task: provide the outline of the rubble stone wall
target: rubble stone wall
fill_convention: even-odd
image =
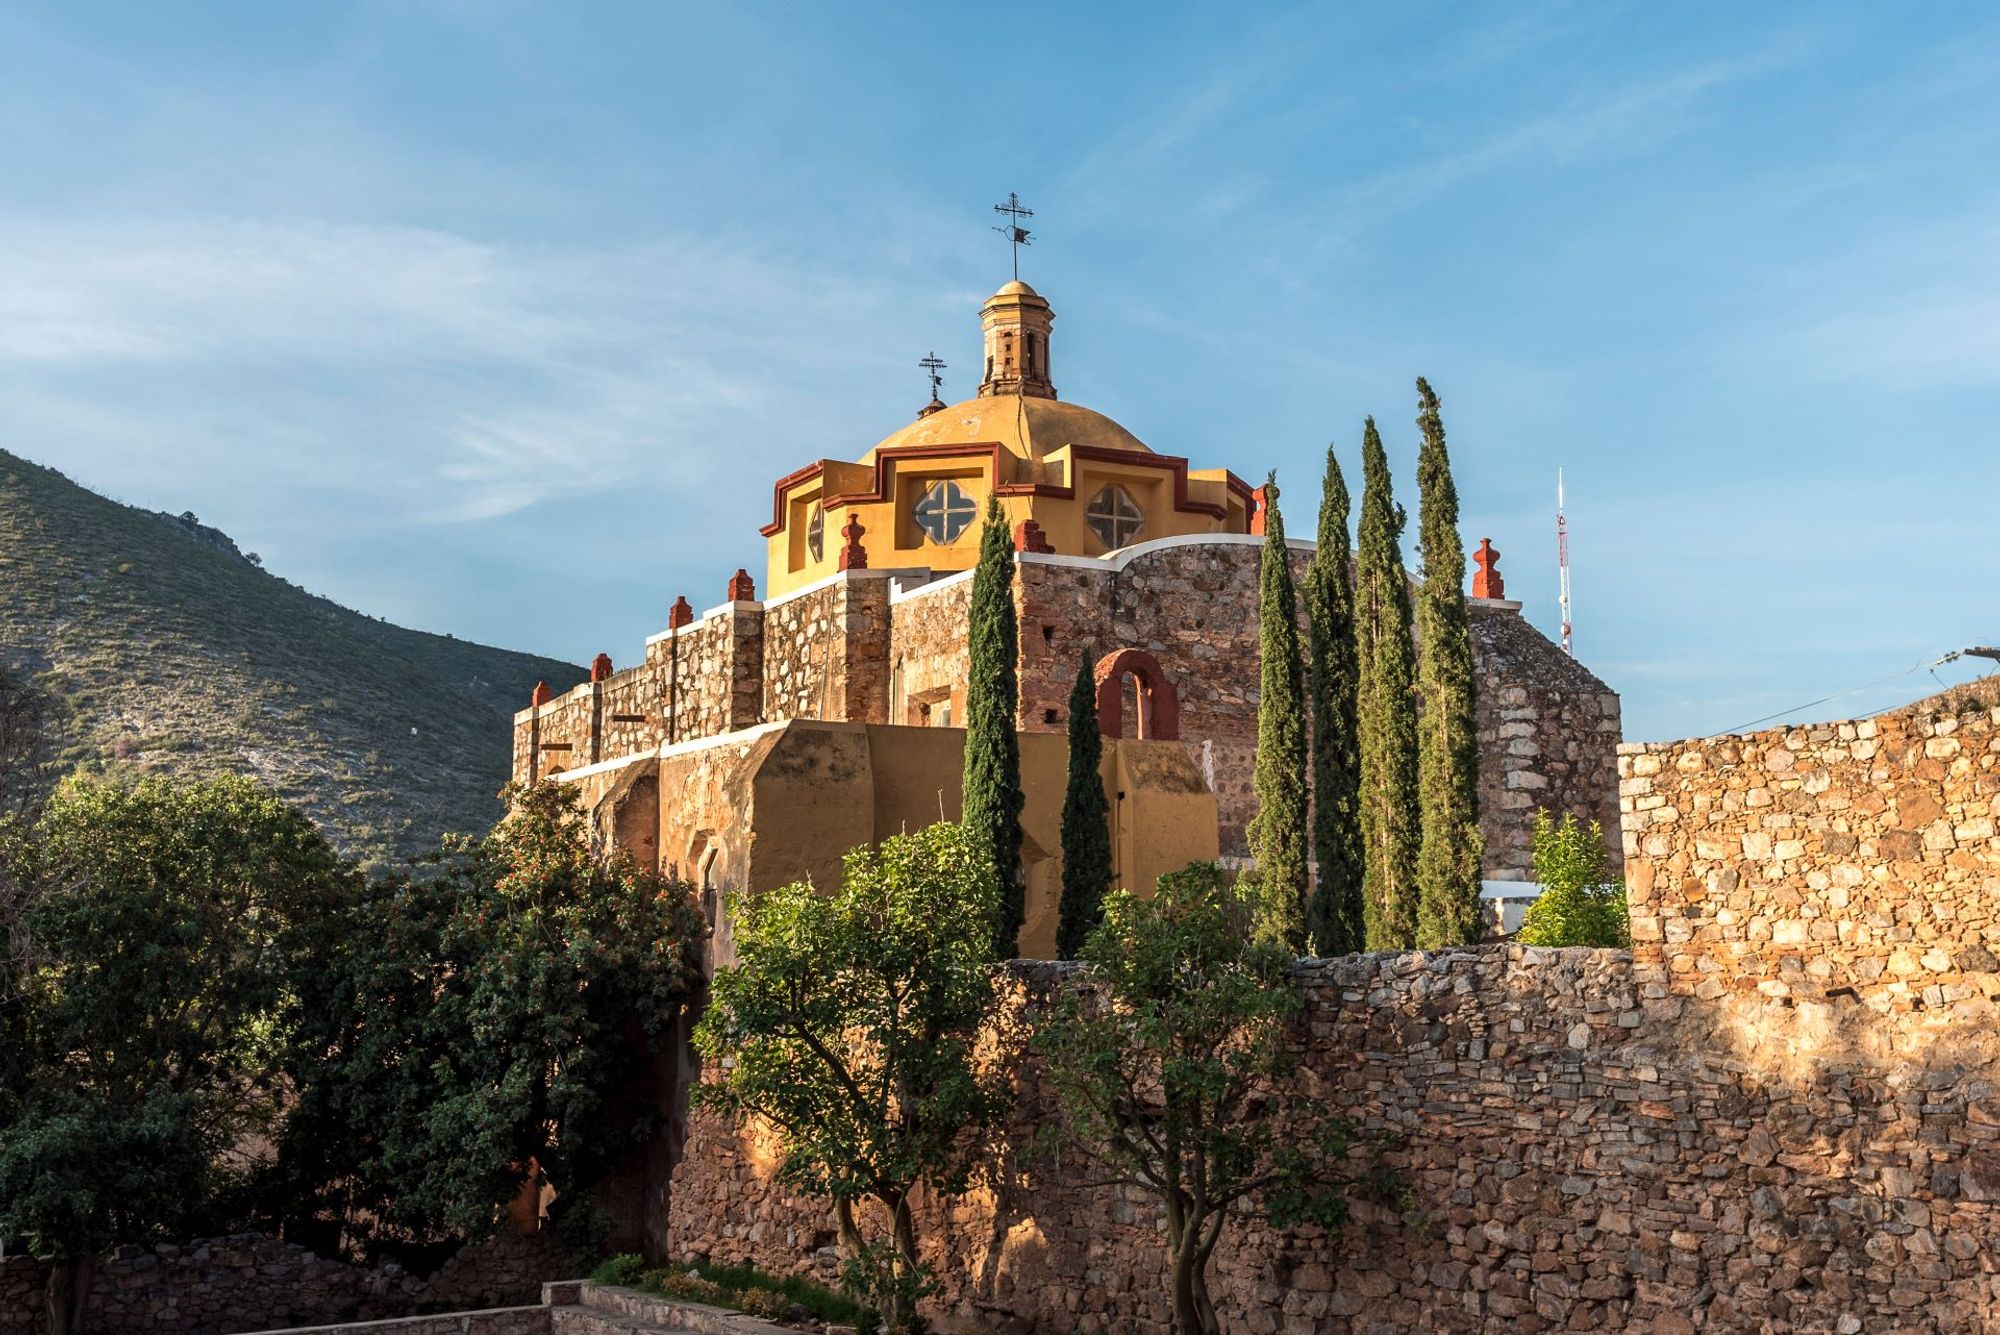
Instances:
[[[768,605],[765,615],[762,722],[804,718],[871,723],[901,722],[889,719],[890,581],[886,573],[858,572],[848,577]]]
[[[968,662],[966,636],[971,586],[970,577],[917,589],[895,600],[889,610],[891,622],[891,667],[898,681],[887,722],[900,725],[920,723],[915,704],[948,698],[954,722],[963,723]]]
[[[938,719],[925,709],[949,701],[951,721],[963,725],[970,577],[960,576],[894,593],[927,572],[861,570],[764,604],[732,603],[649,645],[645,663],[516,718],[516,775],[525,777],[530,746],[539,742],[542,774],[784,718],[904,724]],[[1115,561],[1021,554],[1014,587],[1020,634],[1020,718],[1023,731],[1063,732],[1077,665],[1129,647],[1156,657],[1180,702],[1180,734],[1217,795],[1222,851],[1244,857],[1255,800],[1253,788],[1259,683],[1258,580],[1262,543],[1225,537],[1137,548]],[[1618,858],[1615,753],[1620,724],[1617,695],[1523,620],[1516,603],[1474,602],[1471,632],[1478,672],[1484,874],[1491,879],[1530,879],[1529,833],[1535,808],[1546,807],[1603,822],[1614,861]],[[1300,542],[1290,552],[1295,581],[1302,581],[1312,548]],[[1308,627],[1300,600],[1301,643]]]
[[[1535,811],[1544,808],[1601,824],[1612,868],[1622,867],[1617,749],[1623,737],[1620,698],[1506,606],[1475,601],[1469,610],[1479,685],[1475,721],[1481,757],[1479,792],[1485,848],[1482,870],[1492,880],[1533,880],[1531,837]]]
[[[1936,715],[1917,713],[1682,742],[1626,746],[1620,751],[1620,798],[1632,892],[1634,946],[1643,961],[1664,961],[1679,988],[1709,999],[1747,991],[1798,1007],[1987,1015],[1986,987],[2000,960],[2000,710]]]
[[[1879,721],[1623,750],[1636,952],[1507,946],[1305,962],[1300,1095],[1405,1144],[1388,1156],[1407,1194],[1396,1209],[1363,1202],[1339,1239],[1246,1226],[1223,1243],[1213,1269],[1225,1326],[1251,1332],[1447,1330],[1990,1331],[2000,1301],[2000,1075],[2000,849],[1991,829],[2000,795],[2000,714]],[[979,1188],[959,1201],[925,1203],[919,1235],[942,1280],[941,1312],[995,1331],[1164,1332],[1164,1267],[1156,1206],[1142,1195],[1089,1187],[1083,1164],[1038,1162],[1025,1148],[1050,1111],[1048,1090],[1029,1065],[1008,1139]],[[691,1120],[664,1248],[825,1275],[834,1232],[825,1208],[778,1189],[768,1139],[702,1111]],[[1068,965],[1018,965],[1019,1005],[1032,1007]]]
[[[428,1283],[391,1262],[373,1268],[347,1264],[263,1234],[241,1234],[180,1244],[119,1248],[94,1264],[81,1330],[96,1335],[207,1335],[391,1318],[418,1311],[460,1310],[539,1302],[542,1282],[575,1277],[576,1265],[550,1237],[505,1235],[460,1249]],[[0,1261],[0,1335],[40,1335],[48,1329],[43,1294],[47,1263],[24,1256]]]

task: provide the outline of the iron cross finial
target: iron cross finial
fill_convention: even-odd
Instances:
[[[1022,219],[1034,216],[1032,210],[1020,205],[1017,194],[1010,191],[1007,203],[993,205],[995,212],[1008,216],[1010,220],[1008,224],[992,228],[1009,237],[1012,256],[1013,278],[1019,281],[1018,252],[1020,247],[1030,244],[1030,231],[1019,225]]]
[[[931,352],[917,364],[927,371],[931,385],[933,401],[938,401],[942,378],[940,372],[946,368],[946,363]]]

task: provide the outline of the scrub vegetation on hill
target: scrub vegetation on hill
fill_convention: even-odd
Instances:
[[[225,535],[194,518],[143,511],[96,495],[54,471],[0,450],[0,672],[32,685],[60,716],[63,769],[190,774],[238,773],[256,778],[315,819],[345,852],[372,862],[432,848],[444,832],[481,834],[502,814],[496,794],[509,777],[509,721],[539,679],[564,690],[584,675],[572,665],[397,627],[337,605],[269,573]]]

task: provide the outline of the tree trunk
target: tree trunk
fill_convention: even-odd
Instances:
[[[916,1245],[908,1195],[896,1196],[891,1207],[893,1254],[891,1284],[884,1307],[885,1326],[893,1332],[910,1329],[916,1315],[914,1300],[906,1300],[906,1295],[914,1286],[917,1262]]]
[[[908,1196],[899,1197],[892,1214],[893,1226],[893,1238],[901,1269],[906,1273],[914,1273],[919,1264],[912,1214]]]
[[[1206,1270],[1216,1230],[1210,1213],[1197,1213],[1191,1208],[1180,1207],[1169,1198],[1168,1238],[1172,1270],[1172,1335],[1220,1335],[1221,1328],[1207,1290]]]
[[[44,1289],[49,1335],[69,1335],[81,1329],[92,1276],[92,1262],[88,1259],[74,1261],[58,1259],[51,1261]]]

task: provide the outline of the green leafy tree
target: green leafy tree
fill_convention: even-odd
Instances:
[[[0,1235],[52,1260],[47,1297],[52,1331],[73,1329],[89,1295],[91,1258],[114,1244],[150,1242],[196,1229],[226,1214],[254,1164],[242,1151],[272,1133],[279,1119],[278,1050],[304,1019],[291,981],[320,939],[330,907],[352,891],[352,876],[312,824],[266,789],[232,776],[178,787],[154,778],[129,786],[73,778],[57,790],[31,831],[14,830],[10,857],[22,893],[2,1004],[12,1008],[7,1092],[0,1096]]]
[[[1025,888],[1020,854],[1021,834],[1019,819],[1026,800],[1021,785],[1018,725],[1018,625],[1013,593],[1015,562],[1013,545],[998,498],[989,498],[969,606],[968,669],[962,820],[993,863],[1001,896],[993,949],[997,958],[1013,958],[1019,951],[1019,934],[1025,919]]]
[[[707,931],[688,884],[637,867],[624,852],[599,853],[572,787],[547,783],[509,791],[510,813],[483,841],[448,848],[427,874],[386,876],[347,906],[340,925],[343,942],[310,981],[310,1021],[294,1048],[291,1073],[301,1092],[284,1144],[284,1178],[302,1198],[319,1186],[326,1209],[347,1219],[374,1218],[432,1237],[489,1232],[533,1167],[557,1190],[552,1223],[572,1246],[593,1246],[594,1192],[622,1155],[656,1129],[626,1098],[678,1021],[698,978],[697,946]]]
[[[1427,950],[1474,943],[1480,938],[1480,866],[1484,843],[1479,829],[1476,679],[1464,584],[1465,558],[1458,527],[1458,503],[1437,396],[1421,376],[1416,382],[1420,400],[1418,423],[1422,436],[1417,469],[1420,508],[1419,541],[1424,576],[1417,600],[1418,679],[1423,708],[1418,722],[1421,842],[1417,862],[1417,946]]]
[[[1558,823],[1544,808],[1536,813],[1532,839],[1532,859],[1541,892],[1529,909],[1517,939],[1524,944],[1542,946],[1628,947],[1632,942],[1625,884],[1608,871],[1608,854],[1601,825],[1594,821],[1586,825],[1567,812]]]
[[[1369,949],[1402,950],[1415,945],[1418,895],[1416,867],[1420,842],[1417,732],[1410,590],[1399,543],[1407,515],[1394,500],[1386,454],[1372,417],[1365,422],[1363,446],[1364,492],[1359,524],[1355,616],[1360,675],[1358,695],[1361,777],[1361,825],[1364,843],[1366,936]]]
[[[1333,450],[1328,447],[1315,553],[1304,578],[1309,623],[1313,793],[1312,841],[1319,874],[1307,916],[1313,951],[1322,955],[1346,955],[1366,948],[1364,848],[1360,818],[1361,778],[1358,706],[1359,666],[1355,634],[1353,566],[1349,535],[1350,498]]]
[[[1149,900],[1119,890],[1107,897],[1104,920],[1082,952],[1089,970],[1055,1000],[1033,1041],[1046,1057],[1061,1115],[1052,1132],[1058,1147],[1079,1154],[1102,1170],[1102,1180],[1142,1190],[1162,1202],[1172,1280],[1172,1329],[1179,1335],[1214,1335],[1220,1328],[1207,1286],[1208,1264],[1229,1221],[1260,1205],[1279,1228],[1305,1221],[1336,1229],[1346,1217],[1351,1127],[1298,1092],[1299,1069],[1288,1029],[1303,1004],[1291,950],[1255,939],[1250,924],[1256,908],[1217,865],[1197,864],[1163,877]]]
[[[1101,775],[1103,748],[1094,677],[1087,656],[1080,663],[1069,703],[1067,785],[1061,823],[1063,874],[1057,940],[1058,958],[1072,959],[1101,918],[1103,897],[1111,887],[1113,864],[1108,807]]]
[[[702,1085],[698,1099],[734,1115],[759,1117],[776,1129],[783,1157],[780,1180],[833,1202],[844,1249],[867,1275],[861,1288],[892,1323],[908,1323],[924,1283],[911,1205],[918,1187],[942,1196],[961,1193],[970,1181],[972,1134],[1002,1111],[1004,1085],[974,1059],[974,1039],[997,1005],[989,952],[999,899],[986,846],[963,827],[941,824],[848,852],[841,887],[828,894],[803,881],[730,901],[739,962],[718,972],[694,1042],[720,1068],[720,1080]],[[872,1198],[888,1216],[887,1237],[865,1237],[855,1206]]]
[[[1310,892],[1308,796],[1309,759],[1304,678],[1299,641],[1296,594],[1273,471],[1265,487],[1265,538],[1260,559],[1259,596],[1260,694],[1258,710],[1258,735],[1253,782],[1258,808],[1247,835],[1255,870],[1249,879],[1257,894],[1256,930],[1261,939],[1282,945],[1296,956],[1307,949],[1306,909]]]

